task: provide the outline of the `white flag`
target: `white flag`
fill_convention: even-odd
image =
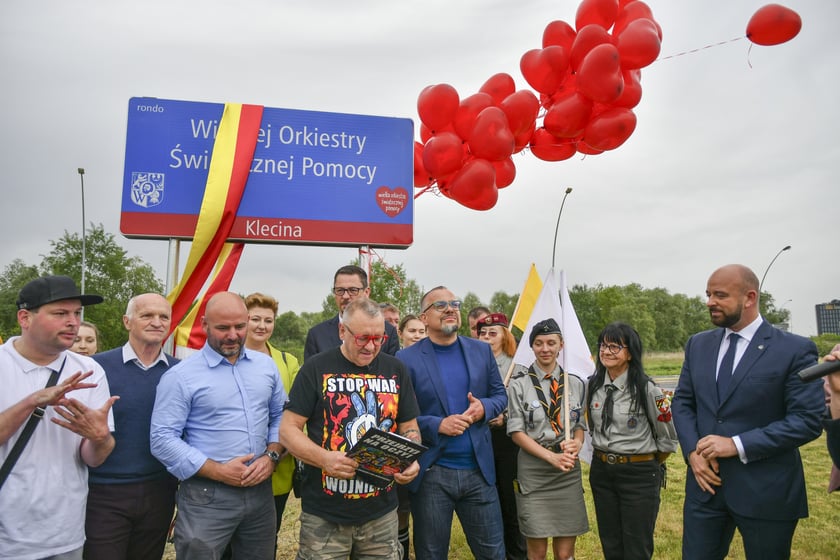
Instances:
[[[528,341],[533,324],[552,317],[558,324],[563,334],[564,346],[558,357],[558,361],[565,371],[577,375],[586,381],[595,371],[590,351],[567,290],[564,270],[560,272],[560,287],[559,291],[554,278],[554,271],[552,268],[546,276],[542,289],[530,317],[522,339],[513,358],[514,363],[528,368],[536,359]]]

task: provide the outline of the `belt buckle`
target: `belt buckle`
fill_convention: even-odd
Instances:
[[[619,460],[619,456],[613,453],[605,453],[606,461],[609,464],[617,464]]]

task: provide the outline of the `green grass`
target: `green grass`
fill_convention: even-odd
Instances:
[[[646,373],[651,376],[678,376],[681,370],[684,357],[682,352],[674,353],[652,353],[644,356],[644,365]]]
[[[794,538],[791,559],[796,560],[829,560],[838,558],[838,528],[840,524],[840,492],[831,496],[826,491],[831,465],[823,436],[801,448],[806,479],[810,517],[800,521]],[[682,513],[686,468],[679,454],[674,454],[669,458],[668,485],[662,492],[662,502],[655,532],[655,560],[677,560],[681,557]],[[279,540],[278,560],[293,560],[296,554],[299,525],[300,501],[290,497],[283,519]],[[602,558],[593,505],[588,483],[588,465],[583,464],[584,487],[591,531],[577,539],[575,558],[579,560],[593,560]],[[646,356],[645,366],[649,375],[679,375],[683,359],[682,353],[654,353]],[[449,559],[454,560],[467,560],[472,558],[459,524],[456,518],[453,527]],[[745,554],[737,531],[728,558],[743,559]],[[164,558],[170,560],[176,558],[170,544]]]
[[[805,470],[810,517],[800,521],[793,541],[792,560],[829,560],[838,558],[838,528],[840,524],[840,495],[829,495],[826,490],[831,465],[823,436],[801,448]],[[662,491],[662,503],[655,533],[655,560],[678,560],[680,556],[682,528],[682,509],[686,469],[679,454],[670,456],[667,488]],[[602,558],[593,506],[588,484],[588,465],[584,464],[584,486],[591,531],[577,539],[576,560],[593,560]],[[297,547],[299,501],[291,497],[284,516],[280,537],[280,549],[276,559],[289,560],[294,559]],[[467,560],[472,558],[457,519],[453,523],[450,560]],[[729,559],[743,559],[744,553],[740,537],[737,532],[730,551]]]

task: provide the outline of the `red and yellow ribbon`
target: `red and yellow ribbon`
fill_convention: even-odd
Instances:
[[[191,248],[181,280],[167,297],[172,306],[173,331],[177,325],[176,346],[188,341],[190,347],[196,348],[203,344],[203,333],[199,327],[206,300],[216,292],[226,290],[230,284],[242,251],[242,244],[225,243],[232,228],[247,181],[257,142],[263,110],[263,106],[236,104],[226,104],[214,143],[206,187]],[[213,279],[206,293],[197,301],[198,295],[214,268]],[[200,334],[192,335],[197,328]],[[192,344],[200,339],[197,346]]]

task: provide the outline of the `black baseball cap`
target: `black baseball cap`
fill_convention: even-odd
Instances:
[[[103,302],[103,297],[92,294],[85,295],[81,294],[74,280],[70,277],[57,275],[58,276],[46,276],[30,281],[21,289],[16,303],[18,308],[30,310],[38,308],[43,305],[58,301],[73,299],[79,299],[83,306],[97,304]]]

